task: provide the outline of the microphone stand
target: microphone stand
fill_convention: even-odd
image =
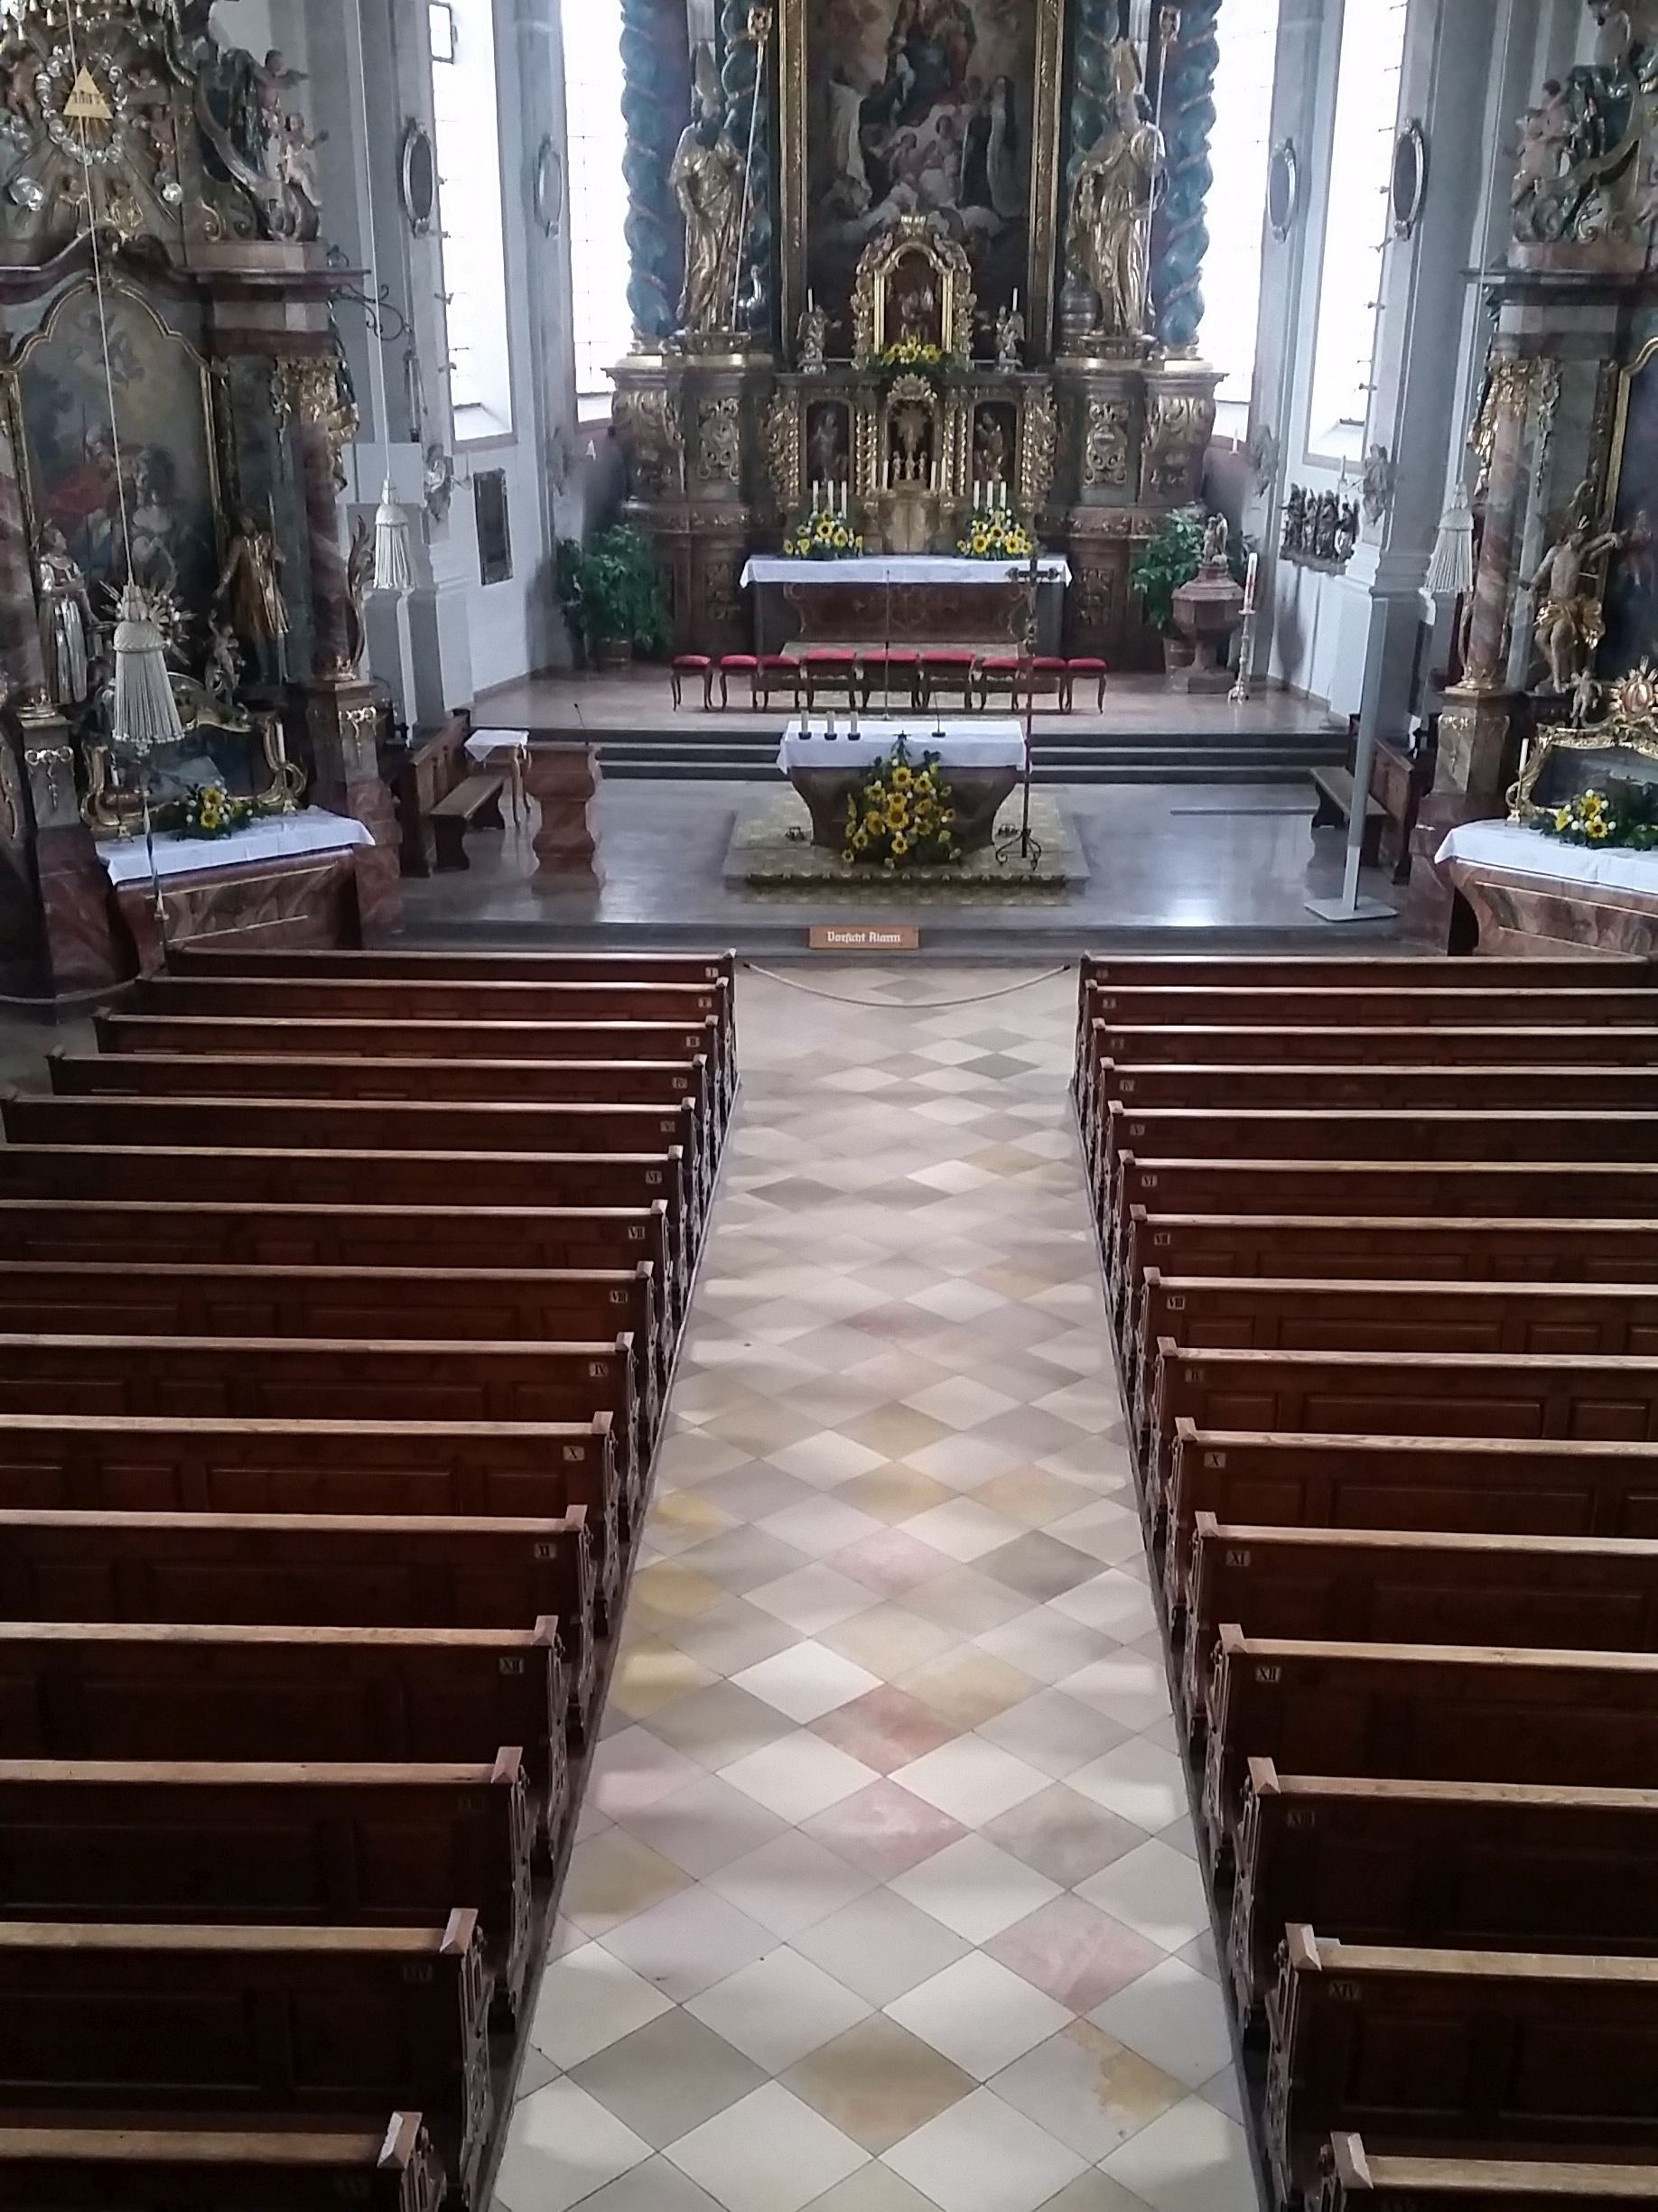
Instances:
[[[1020,830],[1007,833],[996,843],[995,857],[999,865],[1007,865],[1016,859],[1033,871],[1039,866],[1043,849],[1031,830],[1031,799],[1034,749],[1034,666],[1039,636],[1039,600],[1042,580],[1039,553],[1033,547],[1028,564],[1009,571],[1009,582],[1023,587],[1025,599],[1018,679],[1024,684],[1025,699],[1021,818]]]

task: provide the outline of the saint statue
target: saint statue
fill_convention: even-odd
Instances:
[[[1006,370],[1017,370],[1022,367],[1021,350],[1026,336],[1025,321],[1016,302],[1012,306],[1002,310],[996,319],[995,330],[998,367]]]
[[[40,628],[48,692],[56,705],[83,705],[89,695],[89,648],[94,622],[86,583],[60,526],[49,520],[42,530],[37,552]]]
[[[1150,225],[1158,186],[1167,163],[1163,135],[1150,119],[1143,94],[1140,61],[1131,39],[1114,42],[1113,119],[1078,168],[1072,193],[1067,245],[1075,266],[1092,286],[1099,301],[1100,318],[1095,335],[1132,339],[1144,334],[1149,306]]]
[[[1206,525],[1202,557],[1203,565],[1206,570],[1224,569],[1227,563],[1229,542],[1229,525],[1225,516],[1218,511],[1210,515]]]
[[[801,314],[797,330],[798,366],[803,373],[820,376],[824,370],[829,320],[827,311],[817,303],[814,296],[809,295],[807,306]]]
[[[1560,696],[1574,693],[1579,675],[1589,666],[1604,635],[1604,621],[1598,599],[1586,587],[1587,572],[1594,562],[1625,543],[1622,533],[1594,531],[1589,513],[1590,486],[1580,488],[1564,534],[1545,553],[1528,587],[1539,596],[1535,619],[1535,641],[1548,665],[1548,690]]]
[[[234,627],[221,617],[210,622],[203,687],[211,700],[221,708],[235,711],[243,674],[243,656]]]
[[[289,619],[279,576],[280,560],[272,533],[246,512],[239,518],[237,534],[232,539],[212,602],[215,612],[228,606],[231,626],[239,638],[255,649],[263,674],[280,674],[280,645],[288,634]]]
[[[745,161],[724,127],[722,95],[708,50],[699,49],[697,66],[699,87],[697,113],[682,135],[672,163],[670,181],[685,222],[685,269],[679,313],[679,334],[689,339],[731,330],[741,256]]]

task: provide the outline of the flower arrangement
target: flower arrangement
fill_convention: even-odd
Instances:
[[[1590,788],[1557,806],[1545,806],[1532,820],[1532,827],[1560,841],[1591,849],[1602,847],[1645,850],[1658,849],[1658,791],[1648,795],[1629,789],[1612,797]]]
[[[963,556],[978,560],[1011,562],[1029,560],[1036,550],[1034,540],[1011,508],[974,508],[957,544],[957,552]]]
[[[222,785],[210,783],[193,791],[184,802],[180,827],[181,835],[209,840],[225,837],[246,825],[256,811],[251,801],[230,796]]]
[[[786,557],[798,559],[830,560],[857,557],[865,550],[863,538],[844,516],[826,509],[805,514],[784,540],[783,552]]]
[[[957,358],[936,344],[909,334],[890,343],[875,356],[871,365],[883,379],[890,380],[911,375],[936,384],[960,367]]]
[[[963,854],[955,836],[956,818],[949,785],[941,774],[937,755],[926,755],[918,767],[913,765],[906,739],[900,737],[885,760],[871,769],[848,801],[845,845],[841,858],[849,864],[877,866],[890,873],[909,866],[939,865],[959,861]]]

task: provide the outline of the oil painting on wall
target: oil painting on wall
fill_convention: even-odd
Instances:
[[[807,0],[807,284],[836,320],[845,318],[853,269],[870,239],[906,214],[936,215],[970,256],[981,316],[989,321],[1026,283],[1036,111],[1039,10],[1033,0]]]
[[[1658,658],[1658,341],[1653,341],[1626,376],[1621,411],[1621,436],[1612,525],[1621,540],[1612,560],[1605,602],[1606,636],[1596,664],[1603,679],[1610,680],[1628,672],[1645,657]]]
[[[187,609],[201,609],[211,598],[218,569],[213,475],[201,365],[184,343],[164,329],[135,294],[113,287],[107,297],[109,363],[116,420],[112,420],[96,299],[88,285],[67,293],[22,352],[18,378],[33,525],[36,536],[60,531],[101,616],[126,579],[129,540],[133,574],[146,587],[172,590]]]

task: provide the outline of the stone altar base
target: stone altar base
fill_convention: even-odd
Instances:
[[[1020,772],[1014,769],[953,768],[944,770],[956,818],[957,841],[965,855],[972,857],[992,843],[1000,810],[1020,784]],[[813,846],[839,855],[844,846],[848,802],[863,788],[872,764],[868,763],[850,769],[791,767],[789,781],[811,816]],[[912,767],[918,768],[926,757],[923,752],[913,751]]]
[[[727,887],[766,892],[813,890],[917,904],[992,902],[1005,898],[1058,898],[1085,885],[1089,873],[1075,828],[1050,792],[1032,793],[1030,826],[1042,855],[1036,869],[1014,858],[1001,862],[989,844],[955,866],[894,870],[847,864],[841,860],[839,841],[832,850],[811,842],[811,819],[800,797],[791,790],[778,790],[739,814],[722,869]],[[997,834],[1017,832],[1020,817],[1017,796],[1002,804],[992,823]]]

